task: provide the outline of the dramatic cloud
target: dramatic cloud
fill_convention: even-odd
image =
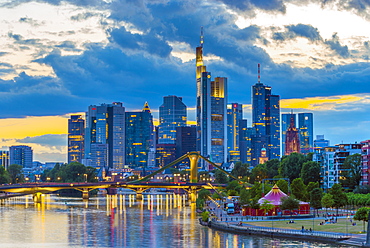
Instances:
[[[45,146],[66,146],[67,142],[67,135],[65,134],[58,135],[54,134],[49,134],[45,135],[32,137],[26,137],[22,139],[17,139],[16,141],[20,143],[30,143],[39,144]]]
[[[348,46],[344,45],[344,46],[340,44],[339,39],[337,35],[337,33],[335,33],[334,35],[333,33],[332,39],[328,40],[325,41],[326,44],[334,51],[342,57],[344,58],[348,58],[350,55],[349,51]]]

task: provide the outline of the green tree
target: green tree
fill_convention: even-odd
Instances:
[[[268,178],[268,171],[265,164],[259,164],[253,168],[251,172],[250,179],[250,181],[251,183],[263,181],[261,180]]]
[[[7,184],[11,182],[11,179],[9,174],[7,170],[4,170],[6,169],[2,166],[0,166],[0,184]]]
[[[369,221],[368,220],[368,216],[370,211],[370,208],[368,207],[361,207],[363,208],[359,208],[356,212],[353,218],[355,220],[363,221],[363,229],[365,232],[365,222]]]
[[[322,201],[323,193],[322,189],[318,188],[314,188],[310,193],[310,206],[318,211],[318,209],[322,208]]]
[[[289,192],[288,186],[288,182],[285,180],[281,179],[277,181],[276,185],[278,186],[280,190],[286,194],[290,193]]]
[[[279,168],[279,173],[282,177],[289,178],[292,182],[295,178],[299,178],[303,164],[303,163],[308,161],[306,156],[303,155],[298,153],[291,153],[290,155],[282,157]]]
[[[9,166],[7,170],[9,174],[11,181],[11,183],[20,183],[24,181],[24,177],[22,171],[23,167],[21,165],[15,164],[13,164]]]
[[[264,213],[264,215],[273,209],[274,209],[275,205],[272,204],[271,201],[267,200],[264,200],[262,204],[260,204],[260,209],[262,209]]]
[[[242,188],[242,186],[237,182],[239,181],[234,180],[230,182],[229,182],[227,186],[226,185],[226,189],[228,193],[228,195],[239,195],[239,193]]]
[[[218,183],[224,184],[228,183],[229,180],[225,173],[220,170],[216,169],[218,170],[215,170],[214,174],[215,178],[215,182]]]
[[[250,191],[245,189],[246,188],[242,188],[240,191],[240,194],[239,201],[241,205],[248,205],[250,204],[251,194],[250,196]]]
[[[294,179],[291,185],[291,189],[292,193],[297,199],[305,201],[307,193],[305,184],[304,184],[302,179],[301,178],[298,178]]]
[[[347,203],[347,196],[344,192],[342,186],[339,184],[334,184],[330,190],[329,191],[329,192],[333,197],[334,202],[333,207],[335,207],[337,211],[337,215],[338,213],[339,208],[345,206]]]
[[[362,171],[361,166],[361,155],[359,154],[355,154],[347,156],[343,163],[342,170],[342,177],[340,177],[340,182],[344,188],[347,188],[351,190],[355,189],[359,184],[361,180],[361,175]]]
[[[334,204],[334,200],[332,195],[328,193],[325,193],[322,198],[321,201],[322,206],[326,208],[326,212],[327,212],[327,208],[332,208]]]
[[[305,198],[305,201],[310,201],[310,197],[312,190],[313,190],[317,188],[321,188],[319,186],[319,182],[309,182],[307,186],[306,187],[306,192],[307,194]]]
[[[204,211],[201,213],[202,219],[202,221],[207,222],[208,222],[209,216],[209,212],[208,211]]]
[[[292,215],[292,210],[299,209],[299,201],[293,197],[289,196],[285,197],[282,197],[281,199],[281,203],[280,208],[283,210],[289,210],[291,215]]]
[[[198,198],[203,200],[207,200],[208,196],[212,195],[211,194],[209,190],[202,188],[204,189],[199,190],[197,196],[198,194]]]
[[[303,163],[300,175],[303,180],[304,183],[307,184],[310,182],[319,182],[320,180],[320,165],[316,162],[312,161],[308,161],[304,163]]]
[[[269,178],[273,178],[279,175],[279,166],[280,162],[279,159],[271,159],[273,160],[269,160],[264,163],[265,167],[267,170],[267,177]]]
[[[234,166],[234,168],[231,172],[232,175],[236,178],[242,178],[249,175],[250,174],[249,167],[250,165],[248,163],[236,162]]]

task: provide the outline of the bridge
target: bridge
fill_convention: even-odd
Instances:
[[[225,188],[225,185],[215,185],[200,183],[198,183],[198,162],[200,158],[211,164],[234,179],[239,180],[216,164],[201,155],[197,152],[189,152],[165,166],[147,176],[135,181],[127,182],[96,182],[74,183],[54,183],[50,182],[40,183],[30,183],[7,185],[0,186],[0,191],[23,194],[33,194],[34,202],[41,202],[41,198],[42,194],[48,193],[64,189],[74,189],[82,192],[83,199],[88,199],[89,195],[89,191],[96,189],[113,188],[126,188],[135,191],[137,195],[137,199],[142,199],[142,193],[148,189],[155,188],[179,189],[183,189],[188,193],[190,202],[196,202],[197,191],[203,188],[208,189],[220,189]],[[184,183],[174,183],[170,182],[166,183],[150,182],[149,181],[152,177],[168,168],[169,168],[187,158],[190,160],[190,182]]]

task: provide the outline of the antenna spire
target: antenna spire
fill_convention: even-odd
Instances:
[[[260,84],[260,63],[258,63],[258,84]]]
[[[203,26],[201,26],[201,31],[200,42],[200,46],[203,47],[204,39]]]

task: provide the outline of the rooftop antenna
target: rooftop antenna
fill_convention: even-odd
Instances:
[[[260,63],[258,63],[258,84],[260,84]]]
[[[203,26],[201,26],[201,31],[200,42],[200,46],[203,47],[204,39]]]

